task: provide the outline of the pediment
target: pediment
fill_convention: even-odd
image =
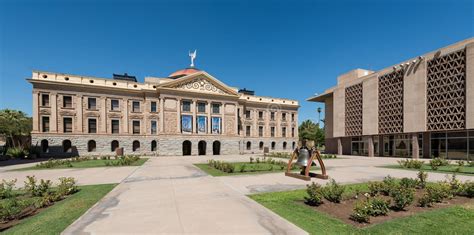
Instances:
[[[193,92],[214,94],[227,95],[237,96],[237,92],[233,89],[221,82],[215,78],[204,72],[200,72],[198,73],[192,74],[175,80],[171,82],[164,84],[161,87]]]

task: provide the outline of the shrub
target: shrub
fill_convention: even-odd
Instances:
[[[418,199],[418,205],[421,207],[431,207],[433,204],[433,202],[430,197],[426,192],[423,196]]]
[[[421,170],[417,173],[418,181],[418,186],[421,188],[425,188],[426,186],[427,179],[428,175],[427,173]]]
[[[400,186],[404,188],[417,188],[415,187],[419,184],[418,183],[416,179],[408,178],[405,177],[400,180]]]
[[[35,196],[42,196],[51,194],[51,190],[52,182],[49,180],[45,180],[41,179],[39,185],[37,187],[37,195]]]
[[[246,164],[242,164],[241,166],[240,164],[240,168],[239,171],[241,172],[245,172],[246,166]]]
[[[461,181],[457,179],[456,175],[454,173],[452,176],[442,183],[448,185],[450,189],[450,196],[458,195],[462,193],[462,189],[463,185]]]
[[[426,188],[426,193],[429,198],[431,202],[441,202],[445,199],[449,197],[450,197],[450,189],[449,185],[441,183],[435,183],[437,184],[428,185]]]
[[[449,165],[449,161],[445,159],[441,158],[435,158],[431,160],[430,161],[429,163],[430,165],[433,170],[437,170],[440,166],[445,166]]]
[[[474,161],[469,161],[468,163],[469,167],[474,167]]]
[[[390,195],[392,198],[394,203],[393,208],[396,210],[403,210],[404,208],[412,203],[414,199],[414,189],[412,188],[406,188],[401,186],[396,188],[391,191]]]
[[[0,201],[0,221],[6,221],[11,220],[16,218],[27,205],[24,201],[21,201],[16,198],[10,198]]]
[[[343,186],[339,184],[333,179],[331,179],[329,183],[327,183],[325,187],[322,188],[322,193],[325,199],[331,202],[338,203],[342,200],[342,194],[343,194],[345,190],[345,186]]]
[[[59,180],[60,182],[57,187],[57,193],[59,196],[63,196],[70,195],[78,191],[78,188],[77,188],[75,179],[72,177],[60,177]]]
[[[389,195],[391,191],[397,187],[397,183],[395,179],[389,175],[383,179],[384,188],[383,186],[383,191],[380,192],[384,194],[385,195]]]
[[[37,182],[35,176],[27,176],[27,181],[24,181],[24,187],[25,191],[27,191],[30,195],[34,196],[38,196],[38,191],[36,183]]]
[[[385,191],[385,184],[382,182],[374,181],[376,182],[369,182],[368,185],[369,192],[371,196],[374,196]]]
[[[257,164],[260,163],[260,158],[258,157],[257,156],[256,161]]]
[[[379,198],[376,197],[368,199],[369,205],[369,212],[368,210],[369,215],[374,216],[386,215],[388,213],[390,204],[390,200],[384,200],[383,198]]]
[[[455,163],[457,163],[459,167],[461,167],[465,165],[465,161],[461,160],[459,160]]]
[[[12,148],[8,148],[6,155],[11,157],[12,158],[16,159],[23,158],[28,155],[29,151],[23,148],[14,147]]]
[[[254,158],[252,157],[249,158],[249,163],[252,164],[254,160]]]
[[[0,182],[0,199],[10,198],[14,196],[13,189],[14,186],[17,180],[16,179],[8,181],[7,181],[3,179],[2,182],[1,184]]]
[[[357,202],[354,207],[353,212],[350,216],[350,219],[360,223],[369,223],[370,219],[370,211],[369,206],[367,202]]]
[[[474,182],[468,181],[464,183],[462,187],[461,195],[466,196],[470,198],[473,198],[474,196]]]
[[[407,159],[403,160],[397,161],[400,166],[404,168],[408,168],[421,169],[421,168],[423,165],[424,164],[423,161],[416,160],[412,159]]]
[[[318,205],[322,204],[322,199],[323,197],[322,192],[321,185],[320,185],[313,182],[312,183],[311,185],[307,185],[306,193],[309,195],[304,197],[306,205],[307,204],[313,206],[320,206]]]

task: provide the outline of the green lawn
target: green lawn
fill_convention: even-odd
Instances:
[[[103,167],[121,167],[119,166],[115,166],[109,165],[111,166],[106,166],[105,162],[118,161],[113,159],[109,160],[106,160],[98,159],[96,160],[88,160],[77,162],[73,162],[72,165],[74,167],[69,167],[65,165],[60,165],[50,168],[45,168],[34,166],[24,168],[14,169],[13,171],[35,170],[40,170],[57,169],[78,168],[82,168]],[[141,158],[133,163],[129,166],[140,166],[144,164],[148,159],[149,158]]]
[[[301,203],[301,201],[306,194],[306,190],[295,190],[297,191],[276,192],[252,195],[248,196],[281,216],[311,234],[472,234],[472,228],[474,228],[474,205],[469,205],[469,209],[464,207],[458,206],[430,211],[421,213],[408,217],[396,219],[379,224],[360,229],[354,227],[330,216],[324,213],[316,211],[310,207]],[[346,196],[353,195],[356,189],[363,191],[367,191],[367,184],[348,185],[349,190],[346,190]]]
[[[421,169],[425,171],[431,172],[446,173],[454,173],[468,175],[473,175],[474,173],[474,167],[466,166],[461,167],[460,171],[456,173],[456,169],[460,166],[456,165],[452,164],[452,165],[445,166],[441,166],[436,170],[432,170],[431,166],[427,165],[423,165]],[[385,166],[381,166],[385,168],[397,169],[401,169],[419,171],[419,169],[409,168],[404,168],[399,165],[389,165]]]
[[[237,175],[256,174],[269,173],[282,172],[286,171],[286,165],[282,170],[279,165],[273,164],[273,170],[269,170],[272,164],[264,162],[262,163],[253,163],[251,164],[247,162],[232,162],[235,166],[235,171],[232,173],[228,173],[209,166],[207,163],[203,164],[193,164],[210,175],[215,176],[226,176]],[[245,164],[246,166],[244,172],[240,172],[240,167]],[[314,170],[320,169],[320,168],[315,166],[311,168]],[[294,171],[299,171],[298,169]]]
[[[58,202],[36,215],[26,218],[18,224],[2,233],[3,234],[59,234],[72,223],[83,214],[98,201],[102,198],[116,186],[116,184],[105,184],[101,185],[79,186],[80,191],[63,200]]]

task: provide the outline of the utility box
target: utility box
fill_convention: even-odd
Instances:
[[[124,155],[124,151],[123,147],[119,147],[117,148],[116,149],[116,156],[123,156]]]
[[[269,152],[269,147],[264,147],[264,155],[268,154]]]

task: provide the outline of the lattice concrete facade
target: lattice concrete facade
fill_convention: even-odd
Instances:
[[[339,76],[337,86],[327,89],[323,94],[307,99],[311,101],[325,103],[326,127],[326,150],[331,153],[387,156],[408,155],[414,157],[432,157],[444,153],[448,156],[454,156],[464,159],[464,154],[474,160],[474,37],[422,55],[412,58],[377,71],[357,69]],[[360,90],[361,94],[356,93]]]

